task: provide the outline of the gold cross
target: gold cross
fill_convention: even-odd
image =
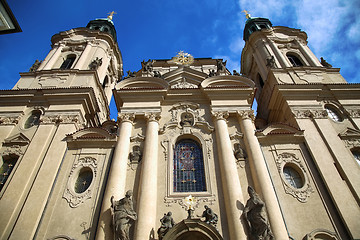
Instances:
[[[251,17],[250,13],[248,12],[250,11],[245,10],[241,11],[244,12],[247,19],[250,19]]]
[[[107,14],[110,14],[106,17],[110,20],[112,20],[114,14],[118,14],[117,13],[113,11]]]

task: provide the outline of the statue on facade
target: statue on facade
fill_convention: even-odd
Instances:
[[[226,70],[226,66],[227,60],[223,62],[221,59],[216,59],[217,63],[217,71],[220,72],[225,72]]]
[[[265,204],[260,198],[253,188],[249,185],[248,191],[250,198],[247,202],[243,213],[247,221],[248,225],[250,231],[251,239],[256,240],[273,240],[274,238],[269,225],[266,211]]]
[[[155,60],[150,60],[149,58],[149,60],[145,62],[145,60],[144,60],[141,62],[143,71],[146,72],[152,72],[153,70],[153,65],[155,62]]]
[[[160,219],[161,225],[157,232],[159,237],[159,240],[162,240],[165,235],[175,224],[175,222],[172,217],[172,212],[168,212],[166,215],[165,213],[163,217],[161,220]]]
[[[37,70],[42,62],[43,61],[35,60],[35,63],[30,67],[29,72],[33,72],[37,71]]]
[[[132,192],[130,189],[129,191],[127,191],[124,198],[123,198],[118,201],[114,201],[114,196],[111,197],[111,206],[113,221],[114,239],[117,240],[130,240],[129,234],[129,230],[132,225],[137,218],[137,214],[136,213],[133,209]]]
[[[133,162],[138,163],[141,161],[142,155],[140,148],[140,146],[136,145],[134,147],[133,145],[133,150],[130,154],[130,160],[133,164]]]
[[[128,75],[125,77],[123,78],[125,79],[129,78],[136,77],[136,71],[132,72],[129,70],[127,72]]]
[[[102,58],[100,58],[96,57],[89,65],[89,68],[92,70],[97,70],[102,64]]]
[[[328,68],[332,68],[332,65],[327,62],[322,56],[320,59],[321,60],[321,64],[325,67]]]
[[[162,78],[161,77],[161,73],[158,71],[153,71],[154,73],[154,77]]]
[[[267,67],[274,68],[275,66],[275,58],[272,54],[272,56],[267,57],[266,62],[267,62],[266,65]]]
[[[212,70],[209,69],[209,71],[208,77],[212,77],[216,75],[216,73],[214,69],[210,69]]]
[[[240,73],[239,73],[235,70],[233,70],[233,75],[236,76],[241,76]]]
[[[239,143],[235,143],[237,144],[234,144],[234,154],[236,159],[238,160],[242,160],[246,158],[246,156],[244,150],[242,149],[240,144]]]
[[[215,228],[218,221],[218,217],[217,214],[214,213],[213,210],[206,205],[204,206],[205,210],[204,209],[203,213],[201,217],[205,217],[205,221],[204,222],[208,224],[213,225]]]

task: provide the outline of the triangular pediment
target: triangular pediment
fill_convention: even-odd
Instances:
[[[30,141],[23,133],[20,133],[16,134],[4,140],[5,144],[7,145],[11,144],[12,145],[27,145]]]
[[[351,128],[347,128],[339,134],[339,137],[343,139],[346,138],[360,138],[360,130],[355,129]]]
[[[208,77],[208,75],[202,72],[201,72],[187,67],[183,67],[167,73],[163,76],[165,81],[170,85],[170,88],[198,88],[202,81]]]

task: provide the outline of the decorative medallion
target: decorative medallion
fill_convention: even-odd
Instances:
[[[170,62],[172,62],[178,65],[189,65],[193,63],[194,62],[194,58],[191,54],[187,53],[183,52],[185,51],[180,51],[175,57],[174,56]]]

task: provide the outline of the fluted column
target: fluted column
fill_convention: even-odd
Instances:
[[[139,190],[137,207],[138,219],[136,223],[134,240],[144,240],[149,239],[152,230],[155,232],[157,205],[157,185],[158,151],[158,144],[159,146],[158,137],[159,125],[158,120],[160,119],[160,115],[154,113],[144,114],[147,119],[147,124],[144,148],[141,168],[140,183]]]
[[[74,69],[86,70],[88,68],[82,69],[85,67],[83,66],[86,60],[87,62],[89,59],[88,57],[91,49],[92,47],[91,42],[87,42],[87,44],[79,59],[74,67]]]
[[[56,62],[60,56],[62,52],[62,50],[65,45],[64,43],[60,43],[58,47],[55,51],[54,53],[49,60],[45,65],[43,69],[45,70],[49,70],[53,68],[53,66]]]
[[[238,111],[238,117],[242,133],[244,134],[244,140],[246,148],[247,154],[249,157],[249,162],[253,180],[255,184],[256,191],[262,193],[263,199],[266,205],[267,212],[271,227],[276,239],[282,240],[289,239],[288,236],[279,205],[270,177],[262,152],[260,145],[256,136],[255,135],[255,129],[254,125],[252,121],[253,115],[253,110],[247,111]]]
[[[244,201],[239,178],[237,170],[236,161],[233,152],[229,135],[226,118],[228,117],[228,112],[212,112],[214,118],[216,135],[217,139],[217,145],[219,156],[219,163],[220,167],[222,184],[223,188],[225,204],[226,214],[229,228],[230,238],[231,240],[235,240],[246,239],[243,225],[241,219],[243,208],[239,209],[238,206],[244,205]]]
[[[110,169],[107,182],[106,188],[103,199],[102,207],[99,220],[97,232],[96,239],[102,240],[105,239],[105,235],[112,235],[111,223],[112,219],[110,211],[110,207],[111,205],[110,200],[111,196],[114,196],[116,200],[123,198],[125,194],[125,190],[127,167],[128,158],[130,147],[130,139],[133,126],[133,123],[135,116],[134,114],[119,114],[118,119],[120,123],[119,130],[119,136],[115,148],[113,158]]]

